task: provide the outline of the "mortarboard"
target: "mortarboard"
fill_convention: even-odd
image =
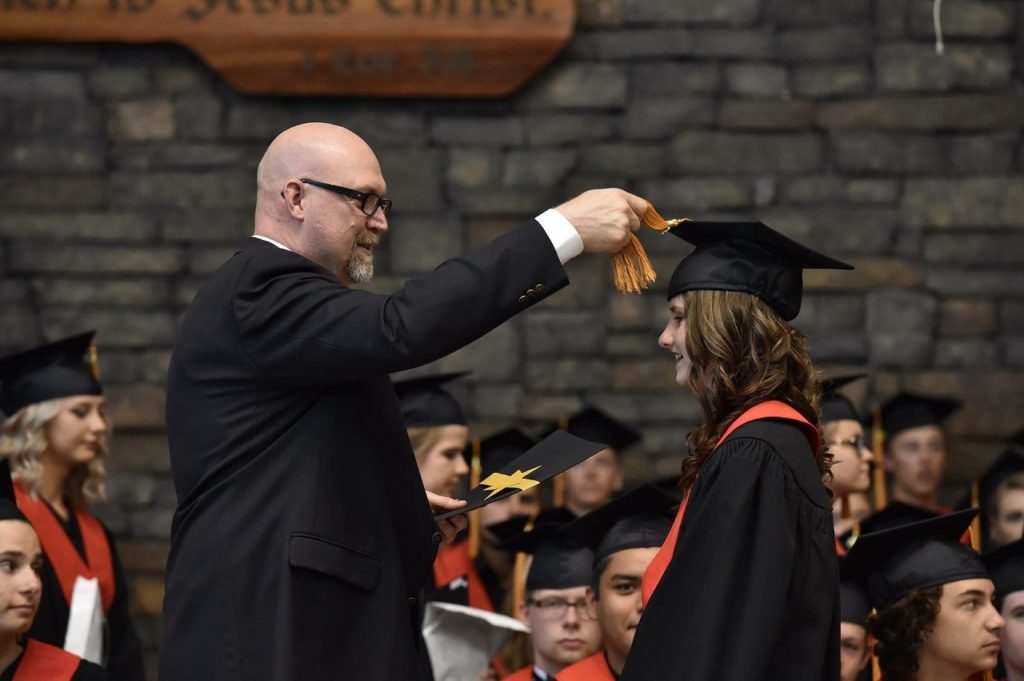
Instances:
[[[17,506],[8,458],[0,460],[0,521],[9,520],[17,520],[29,522]]]
[[[516,515],[504,521],[488,526],[488,530],[492,532],[498,540],[500,548],[516,551],[521,550],[514,547],[515,541],[521,534],[528,532],[530,527],[538,527],[544,525],[552,525],[559,526],[564,525],[576,519],[576,515],[564,507],[544,509],[535,516],[525,515]]]
[[[872,610],[868,602],[867,596],[860,584],[850,581],[842,581],[840,585],[840,621],[859,625],[867,629],[868,616]]]
[[[501,548],[531,554],[533,558],[526,576],[525,587],[527,592],[543,589],[566,589],[581,586],[588,586],[591,582],[593,562],[593,554],[591,550],[581,545],[574,539],[563,532],[564,523],[543,522],[539,520],[532,528],[503,543]]]
[[[912,428],[929,425],[942,426],[946,418],[954,411],[962,406],[962,401],[955,398],[926,396],[903,392],[889,399],[881,408],[883,430],[888,441],[902,431]]]
[[[803,283],[802,269],[854,269],[851,265],[816,252],[759,222],[685,222],[668,230],[675,236],[695,245],[696,249],[679,263],[672,275],[668,288],[668,299],[689,290],[715,290],[747,292],[763,300],[786,321],[794,319],[800,311]]]
[[[624,549],[658,547],[664,543],[673,522],[675,509],[679,504],[678,499],[647,482],[567,525],[563,531],[593,551],[595,565],[609,556]]]
[[[823,423],[842,420],[854,420],[860,422],[861,416],[856,408],[848,398],[837,391],[848,384],[865,377],[866,372],[832,377],[821,382],[821,410]]]
[[[862,535],[881,531],[930,519],[938,516],[938,514],[926,509],[902,502],[896,501],[890,503],[882,510],[874,513],[860,522],[860,531]]]
[[[1008,478],[1018,473],[1024,472],[1024,449],[1012,445],[992,463],[985,470],[977,480],[977,493],[979,506],[984,509],[987,505],[989,500],[1001,483]],[[972,505],[970,495],[957,504],[961,509]]]
[[[78,395],[99,395],[103,392],[98,377],[98,369],[92,341],[95,331],[85,333],[0,358],[0,407],[9,417],[27,405],[63,397]]]
[[[1024,538],[988,553],[982,559],[988,570],[995,587],[997,599],[1001,601],[1007,595],[1015,592],[1024,590]]]
[[[609,415],[605,412],[593,407],[588,407],[567,419],[564,430],[574,435],[592,441],[601,443],[620,452],[635,443],[641,440],[642,436],[640,432]]]
[[[866,590],[869,602],[874,608],[881,609],[890,605],[900,598],[913,591],[962,580],[989,577],[978,553],[959,541],[978,511],[969,509],[877,532],[861,535],[841,564],[841,579],[858,581]]]
[[[467,506],[435,516],[436,521],[468,512],[535,486],[602,450],[604,445],[591,442],[562,431],[554,431],[537,444],[518,431],[504,431],[481,442],[484,470],[488,472],[479,483],[462,498],[468,502]]]
[[[404,424],[407,428],[416,427],[427,427],[453,425],[466,425],[466,419],[461,405],[443,386],[448,383],[466,376],[471,372],[456,372],[413,378],[395,382],[394,386],[399,403]]]

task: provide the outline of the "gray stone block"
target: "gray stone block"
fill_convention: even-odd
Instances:
[[[524,103],[531,109],[570,108],[600,109],[621,107],[627,103],[627,80],[624,68],[613,64],[570,63],[557,66],[528,87],[524,95]]]
[[[142,208],[169,208],[185,210],[206,207],[220,209],[233,208],[251,210],[255,202],[255,179],[252,173],[228,169],[207,171],[163,171],[148,173],[117,171],[110,174],[112,205],[121,207]]]
[[[50,272],[61,273],[103,273],[148,274],[152,275],[173,274],[181,271],[183,262],[181,250],[175,247],[159,246],[109,246],[79,245],[73,248],[54,248],[52,243],[26,242],[17,242],[12,245],[8,255],[11,271],[23,273]]]
[[[0,176],[0,192],[5,198],[5,209],[30,208],[42,208],[48,210],[98,208],[107,204],[107,183],[104,177],[49,177],[45,183],[39,182],[38,178],[26,176]]]
[[[580,0],[577,4],[577,22],[580,27],[620,25],[623,20],[623,0]]]
[[[252,215],[240,210],[205,210],[196,212],[187,211],[179,212],[165,212],[160,222],[160,238],[166,242],[197,241],[216,241],[237,243],[253,233]]]
[[[1024,336],[1005,337],[1002,342],[1002,355],[1006,364],[1016,367],[1024,367]]]
[[[173,103],[174,111],[175,125],[178,136],[184,139],[198,139],[207,140],[218,139],[221,135],[224,104],[219,98],[203,94],[187,94],[176,98]]]
[[[52,140],[17,140],[0,147],[0,172],[21,173],[34,173],[52,171],[73,173],[80,172],[93,172],[102,170],[105,165],[104,146],[97,140],[68,141],[60,144],[54,144]]]
[[[475,381],[522,381],[520,325],[517,321],[499,326],[480,339],[434,363],[438,371],[442,372],[472,370]]]
[[[937,263],[955,263],[961,265],[1019,265],[1024,268],[1024,233],[1000,235],[964,234],[926,234],[924,245],[924,253],[926,261]]]
[[[630,59],[646,59],[679,57],[692,55],[694,48],[692,33],[686,29],[666,28],[642,29],[620,29],[610,31],[599,31],[580,35],[571,43],[568,55],[570,59],[580,62],[593,61],[622,61]]]
[[[498,182],[499,176],[500,152],[494,149],[482,148],[452,147],[448,153],[446,175],[446,181],[456,192],[466,188],[471,189],[483,187],[494,187]]]
[[[44,305],[122,306],[155,307],[167,305],[171,302],[171,288],[168,280],[138,279],[86,279],[48,278],[32,279],[32,290],[37,302]]]
[[[83,74],[69,71],[27,70],[0,69],[0,80],[3,84],[4,97],[11,98],[59,99],[68,98],[82,100],[85,96],[85,83]]]
[[[767,18],[777,25],[813,25],[839,23],[864,23],[871,20],[870,10],[871,4],[869,0],[769,0],[767,4]]]
[[[470,144],[499,145],[503,144],[520,145],[525,142],[525,135],[522,121],[516,118],[452,117],[439,117],[432,121],[430,131],[431,139],[442,144]]]
[[[696,29],[691,33],[690,54],[695,57],[712,58],[759,59],[776,57],[776,39],[774,33],[766,28],[757,29]]]
[[[190,274],[208,275],[213,273],[229,260],[237,249],[235,246],[194,245],[187,250],[185,258],[185,268]]]
[[[146,506],[154,502],[156,494],[156,480],[151,476],[145,474],[124,472],[112,474],[108,480],[108,501],[122,506]]]
[[[108,129],[110,135],[114,140],[131,142],[153,140],[166,140],[172,138],[175,132],[174,109],[172,103],[168,100],[163,98],[115,103],[111,108]]]
[[[129,516],[129,523],[131,536],[141,538],[168,539],[170,535],[171,524],[173,520],[174,511],[170,509],[148,509],[131,512]]]
[[[1024,288],[1024,271],[1020,268],[987,268],[983,271],[945,266],[927,267],[925,279],[926,287],[941,294],[953,296],[1017,296]]]
[[[800,242],[836,257],[874,255],[888,255],[897,222],[897,213],[893,210],[875,207],[855,206],[829,206],[808,207],[796,210],[786,208],[764,209],[759,216],[769,224]],[[841,276],[846,277],[845,273],[836,272]]]
[[[665,147],[661,145],[619,144],[598,144],[588,145],[582,149],[579,166],[582,171],[589,172],[622,174],[631,177],[650,177],[660,175],[663,171],[665,160]]]
[[[931,91],[955,89],[987,89],[1009,84],[1012,72],[1012,55],[1009,46],[989,45],[951,45],[946,47],[944,54],[938,56],[931,45],[911,44],[896,44],[877,47],[875,54],[875,70],[878,87],[884,91]]]
[[[468,406],[474,416],[484,418],[504,418],[513,419],[517,418],[522,410],[524,397],[522,385],[516,384],[497,384],[495,385],[479,385],[474,388]]]
[[[1001,327],[1004,331],[1019,332],[1024,332],[1024,302],[1013,300],[1002,301],[999,305],[999,320]]]
[[[635,95],[661,97],[694,93],[711,93],[719,90],[721,82],[721,68],[717,63],[702,63],[665,61],[638,63],[630,67],[630,78],[631,90]]]
[[[911,0],[889,0],[885,2],[874,3],[874,24],[876,40],[891,40],[903,38],[907,34],[909,18],[909,7]]]
[[[689,0],[682,2],[675,0],[625,0],[625,18],[628,23],[653,23],[668,22],[749,24],[756,20],[761,8],[761,0],[733,0],[729,2],[722,2],[718,0]]]
[[[823,145],[820,138],[813,134],[768,135],[736,134],[714,131],[703,132],[691,131],[682,134],[672,140],[669,155],[669,170],[692,172],[797,172],[818,169],[822,162]]]
[[[527,388],[531,390],[553,390],[557,391],[584,390],[605,387],[609,384],[610,372],[608,362],[602,359],[575,359],[535,360],[527,364],[525,379]]]
[[[991,301],[973,298],[963,298],[943,301],[940,307],[940,315],[939,334],[944,337],[977,336],[987,335],[996,332],[998,326],[996,305]]]
[[[953,169],[961,173],[990,173],[994,174],[1011,173],[1014,163],[1014,152],[1018,145],[1020,134],[1016,131],[977,135],[965,135],[953,137],[946,140],[950,162]]]
[[[806,128],[812,126],[815,118],[814,104],[807,101],[733,100],[722,100],[718,120],[720,127],[727,128],[770,129],[785,129]]]
[[[89,92],[94,96],[104,99],[114,99],[130,97],[137,97],[151,94],[153,87],[152,77],[149,70],[145,68],[125,67],[100,67],[89,72],[87,77]]]
[[[888,289],[869,293],[867,297],[867,328],[871,362],[873,366],[892,366],[905,367],[926,366],[931,359],[934,346],[934,333],[938,306],[935,298],[926,293],[902,289]]]
[[[92,138],[105,135],[105,115],[100,106],[75,98],[67,97],[62,99],[38,98],[7,99],[3,108],[5,113],[9,116],[9,130],[17,137],[28,136],[39,137],[52,140],[56,138],[68,140],[85,136]]]
[[[972,367],[976,368],[998,366],[999,355],[997,343],[991,340],[973,339],[941,339],[936,342],[935,353],[935,367]]]
[[[900,184],[898,180],[860,178],[848,180],[845,184],[845,198],[849,201],[859,203],[876,203],[893,204],[898,199],[900,191]]]
[[[385,238],[389,243],[390,271],[397,274],[415,274],[429,272],[446,260],[459,255],[463,252],[461,231],[457,224],[448,219],[417,218],[404,220],[391,228]]]
[[[912,179],[907,181],[901,205],[902,220],[910,226],[944,228],[1010,228],[1024,226],[1024,178],[975,177],[956,180],[934,179]]]
[[[738,63],[726,66],[726,83],[729,92],[737,95],[757,97],[785,97],[788,93],[788,82],[786,69],[782,66],[769,63]]]
[[[527,354],[532,357],[559,356],[601,355],[604,349],[607,332],[607,323],[604,315],[599,312],[579,311],[560,311],[538,309],[527,314],[525,318],[525,346]]]
[[[779,32],[777,36],[778,54],[783,60],[794,61],[849,60],[869,56],[871,47],[871,32],[869,26],[837,25],[828,27],[788,30]]]
[[[40,337],[36,311],[23,303],[26,297],[22,297],[7,304],[0,306],[0,347],[6,350],[19,351],[37,341]]]
[[[1013,94],[1001,95],[952,95],[944,97],[894,98],[894,97],[822,103],[818,111],[818,123],[824,127],[855,128],[880,128],[918,130],[953,129],[976,130],[999,128],[1017,128],[1024,125],[1024,96]]]
[[[949,38],[975,37],[980,38],[996,38],[1012,36],[1015,30],[1014,19],[1014,2],[999,0],[943,0],[941,7],[941,24],[944,37]],[[930,39],[934,37],[933,13],[934,3],[930,0],[911,0],[909,13],[910,33],[916,37]]]
[[[841,171],[853,173],[940,173],[948,168],[948,157],[938,138],[928,135],[899,135],[874,132],[834,132],[829,139],[836,165]]]
[[[141,170],[139,171],[174,169],[209,169],[237,167],[250,157],[245,147],[214,144],[182,142],[172,145],[148,143],[144,144],[121,145],[114,148],[112,164],[116,170]]]
[[[573,170],[577,162],[575,150],[531,150],[529,151],[510,151],[505,155],[502,171],[502,184],[506,186],[545,186],[559,183]]]
[[[442,193],[442,153],[436,149],[378,149],[377,154],[385,178],[388,184],[388,197],[394,201],[396,220],[399,211],[405,214],[412,214],[416,212],[438,212],[444,209],[444,197]]]
[[[120,472],[135,471],[158,472],[170,472],[170,465],[166,433],[160,432],[153,433],[137,432],[127,432],[120,428],[121,424],[114,423],[114,434],[111,447],[111,467]]]
[[[682,97],[671,98],[664,97],[656,98],[645,97],[630,103],[626,113],[622,128],[623,135],[628,138],[645,139],[656,139],[677,134],[684,129],[707,125],[715,121],[714,100],[708,98]]]
[[[863,63],[846,63],[844,64],[800,64],[793,68],[791,79],[794,94],[802,97],[823,98],[866,93],[870,86],[869,68]]]
[[[526,116],[525,126],[528,143],[535,146],[556,145],[579,142],[610,139],[616,134],[611,116],[595,112],[584,114],[538,114]]]
[[[70,336],[86,329],[98,329],[100,333],[99,341],[106,347],[137,347],[153,345],[168,347],[172,344],[176,327],[176,320],[171,313],[160,310],[147,311],[143,310],[87,308],[81,307],[46,307],[41,310],[41,322],[47,338],[54,339]],[[148,399],[151,393],[139,388]],[[125,398],[126,409],[130,400]],[[112,400],[108,394],[108,403]]]
[[[0,213],[0,236],[19,239],[40,238],[59,238],[66,239],[79,238],[127,241],[132,242],[154,240],[157,233],[155,221],[152,217],[132,212],[90,212],[84,210],[71,213],[64,212],[36,213],[18,213],[12,212]]]
[[[686,177],[688,178],[666,178],[645,181],[642,186],[643,195],[653,201],[661,210],[671,214],[688,213],[701,210],[727,208],[738,209],[751,207],[753,191],[750,181],[726,178]]]

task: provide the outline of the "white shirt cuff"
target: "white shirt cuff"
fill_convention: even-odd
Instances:
[[[541,225],[556,251],[560,261],[563,265],[583,252],[584,245],[580,236],[571,223],[560,213],[556,209],[552,208],[536,217],[537,222]]]

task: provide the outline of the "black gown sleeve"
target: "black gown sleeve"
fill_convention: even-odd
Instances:
[[[72,677],[72,681],[110,681],[111,677],[103,667],[87,661],[83,659]]]
[[[438,359],[481,337],[507,319],[568,284],[567,275],[549,238],[537,221],[500,237],[479,251],[446,261],[428,275],[410,281],[393,295],[381,295],[342,286],[330,272],[295,254],[279,250],[261,252],[259,262],[249,260],[235,282],[232,312],[247,359],[273,379],[287,385],[333,385],[343,381],[410,368]]]
[[[759,440],[744,438],[726,442],[709,458],[694,487],[674,555],[644,612],[621,677],[622,681],[678,680],[697,681],[747,681],[763,679],[782,629],[795,551],[796,506],[787,493],[784,464],[768,445]]]
[[[144,665],[141,645],[131,615],[129,589],[120,561],[113,536],[104,526],[111,550],[115,584],[115,595],[107,616],[110,650],[107,668],[111,681],[145,681]]]

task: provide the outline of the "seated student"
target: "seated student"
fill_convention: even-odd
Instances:
[[[595,614],[603,635],[602,650],[564,669],[558,676],[558,681],[611,681],[621,674],[643,611],[640,587],[644,572],[665,540],[671,527],[678,499],[647,483],[568,525],[564,531],[594,551],[592,582]]]
[[[833,520],[837,537],[849,530],[854,522],[851,495],[866,492],[871,482],[870,471],[874,457],[867,445],[860,414],[850,400],[840,393],[837,389],[862,378],[867,374],[859,374],[840,376],[822,382],[822,395],[821,406],[823,442],[832,455],[831,476],[825,483],[833,493]]]
[[[1000,649],[1000,638],[1005,622],[993,605],[995,589],[981,558],[960,540],[977,512],[971,509],[860,536],[841,565],[842,580],[859,582],[866,591],[869,603],[878,612],[869,621],[869,632],[878,640],[875,649],[885,681],[967,681],[973,674],[994,669]]]
[[[952,398],[923,396],[909,393],[899,393],[882,406],[882,424],[885,435],[885,468],[892,476],[892,500],[916,506],[938,513],[947,513],[953,510],[938,503],[938,490],[948,467],[947,440],[943,425],[947,417],[962,406],[962,401]]]
[[[533,555],[525,583],[525,600],[520,606],[518,617],[530,627],[533,663],[505,678],[511,681],[549,681],[566,667],[597,652],[601,646],[601,630],[590,608],[589,595],[593,555],[591,551],[562,534],[558,523],[546,523],[506,543],[506,548],[513,548]]]
[[[1024,432],[1011,439],[1009,448],[985,469],[977,481],[978,502],[982,512],[981,518],[982,530],[986,549],[991,551],[1024,537],[1024,441]],[[968,495],[961,503],[961,507],[968,507],[972,501]]]
[[[867,628],[868,616],[871,609],[868,604],[866,595],[860,585],[850,582],[841,582],[840,590],[840,681],[855,681],[865,668],[872,655],[868,640]]]
[[[470,471],[463,453],[467,445],[469,431],[464,413],[460,404],[444,387],[448,383],[466,376],[467,372],[434,375],[397,381],[394,385],[402,416],[424,486],[427,491],[450,497],[456,496],[460,486]]]
[[[39,539],[32,527],[16,505],[8,462],[4,459],[0,464],[0,681],[105,681],[108,677],[102,667],[86,661],[59,648],[25,637],[39,608],[42,589],[40,574],[44,558]]]
[[[984,560],[996,589],[996,606],[1007,623],[1001,636],[1001,663],[1002,673],[996,676],[1005,681],[1024,681],[1024,540],[1019,540],[986,555]]]
[[[847,495],[847,503],[850,513],[850,518],[835,517],[834,524],[834,529],[838,537],[843,537],[856,528],[860,530],[858,534],[863,531],[861,527],[863,522],[873,514],[873,510],[872,503],[869,499],[866,493],[855,492]]]
[[[598,409],[592,407],[583,410],[567,420],[566,431],[590,441],[607,444],[607,448],[563,473],[565,488],[565,507],[578,517],[605,505],[622,489],[624,476],[620,460],[627,448],[640,441],[642,436],[639,432]]]

